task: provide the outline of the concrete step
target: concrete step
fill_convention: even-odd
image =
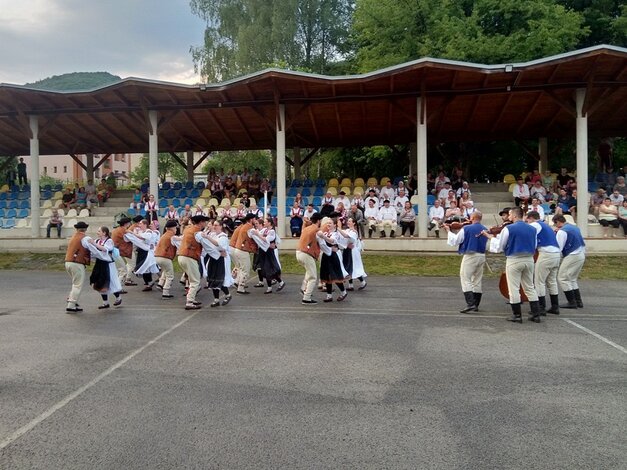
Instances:
[[[480,202],[504,202],[509,203],[513,201],[513,197],[511,193],[507,192],[472,192],[472,200],[477,203]]]

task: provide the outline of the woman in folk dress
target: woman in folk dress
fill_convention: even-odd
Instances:
[[[118,306],[122,304],[121,293],[122,289],[113,257],[114,245],[113,241],[110,237],[110,232],[108,227],[103,226],[98,229],[97,234],[98,238],[91,241],[89,247],[92,254],[96,260],[93,270],[90,276],[90,283],[94,289],[99,292],[103,301],[102,305],[97,308],[102,309],[110,308],[108,297],[112,293],[115,298],[114,306]]]

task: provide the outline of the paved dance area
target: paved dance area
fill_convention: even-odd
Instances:
[[[270,296],[251,288],[251,295],[236,295],[227,307],[209,308],[211,291],[201,290],[204,309],[185,312],[181,287],[177,284],[174,300],[163,301],[160,292],[140,292],[141,287],[130,287],[120,308],[97,310],[101,298],[86,285],[80,302],[85,311],[76,315],[64,313],[70,281],[66,273],[0,271],[0,468],[7,469],[326,468],[500,468],[624,468],[627,460],[627,342],[626,283],[603,281],[580,282],[585,308],[542,318],[540,325],[526,321],[521,325],[504,320],[511,314],[493,279],[486,281],[480,314],[458,314],[464,303],[458,278],[369,277],[367,290],[351,292],[346,301],[304,306],[298,291],[302,276],[286,276],[287,288]],[[314,295],[320,302],[324,296],[318,290]]]

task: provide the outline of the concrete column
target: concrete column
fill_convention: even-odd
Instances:
[[[416,167],[417,157],[417,147],[416,142],[410,142],[409,147],[409,151],[410,155],[409,160],[409,176],[413,175],[417,171]]]
[[[31,179],[30,183],[31,189],[31,234],[32,238],[39,238],[40,234],[40,164],[39,159],[38,116],[29,116],[29,125],[32,136],[30,140],[31,174]]]
[[[301,151],[300,147],[294,147],[293,150],[294,173],[294,178],[296,179],[300,179],[301,177]]]
[[[276,171],[277,175],[276,179],[277,193],[276,191],[278,216],[277,219],[277,230],[280,237],[285,239],[286,233],[286,161],[285,157],[286,145],[285,140],[286,136],[285,129],[285,105],[281,104],[278,111],[276,126],[276,137],[277,141],[276,156]]]
[[[419,97],[416,102],[417,104],[417,158],[416,162],[417,174],[417,194],[419,197],[419,208],[417,216],[418,234],[419,238],[427,238],[428,234],[427,183],[427,122],[426,97]]]
[[[149,132],[149,174],[150,194],[153,194],[157,203],[158,203],[158,187],[159,183],[158,170],[158,131],[157,127],[158,123],[157,115],[157,111],[150,111],[148,112],[152,132]]]
[[[588,233],[588,229],[587,218],[589,202],[588,185],[588,131],[587,116],[583,116],[583,107],[586,95],[586,89],[576,89],[576,170],[577,174],[576,178],[577,188],[577,224],[583,237],[587,237]]]
[[[87,153],[86,156],[86,181],[90,180],[90,178],[93,182],[94,176],[94,154],[92,153]]]
[[[543,177],[545,170],[549,169],[548,164],[548,139],[545,137],[540,137],[539,140],[538,153],[540,157],[539,166],[539,172]]]
[[[187,171],[187,177],[188,181],[194,181],[194,155],[193,151],[187,151],[186,155]]]

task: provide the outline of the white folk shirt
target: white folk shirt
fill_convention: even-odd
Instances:
[[[543,207],[539,205],[537,206],[535,206],[531,205],[528,210],[529,211],[537,211],[540,216],[540,220],[544,220],[545,216],[545,213]]]
[[[526,184],[520,185],[517,184],[514,188],[513,191],[513,197],[517,198],[521,198],[526,197],[527,199],[530,195],[529,188]]]
[[[367,219],[374,219],[376,220],[378,218],[379,212],[378,208],[376,206],[374,207],[367,207],[364,212],[364,217]]]
[[[369,206],[369,202],[370,200],[374,201],[374,207],[378,209],[378,208],[380,205],[379,199],[377,197],[371,196],[373,197],[368,196],[365,200],[365,207],[368,208]]]
[[[337,207],[340,202],[343,203],[344,207],[346,208],[350,207],[350,201],[348,197],[344,196],[340,196],[335,199],[334,206]]]
[[[396,221],[397,217],[397,214],[396,209],[390,206],[388,207],[382,206],[379,211],[378,220],[383,220],[381,221],[390,220]]]
[[[409,200],[407,196],[397,196],[394,200],[394,205],[398,214],[399,214],[404,207],[405,202],[408,202]]]
[[[440,220],[444,220],[444,209],[442,206],[438,207],[432,206],[429,210],[429,220],[432,221],[436,218]]]
[[[393,187],[387,188],[389,187],[383,187],[385,188],[381,189],[380,196],[383,200],[387,199],[391,201],[394,200],[395,196],[395,190]]]

